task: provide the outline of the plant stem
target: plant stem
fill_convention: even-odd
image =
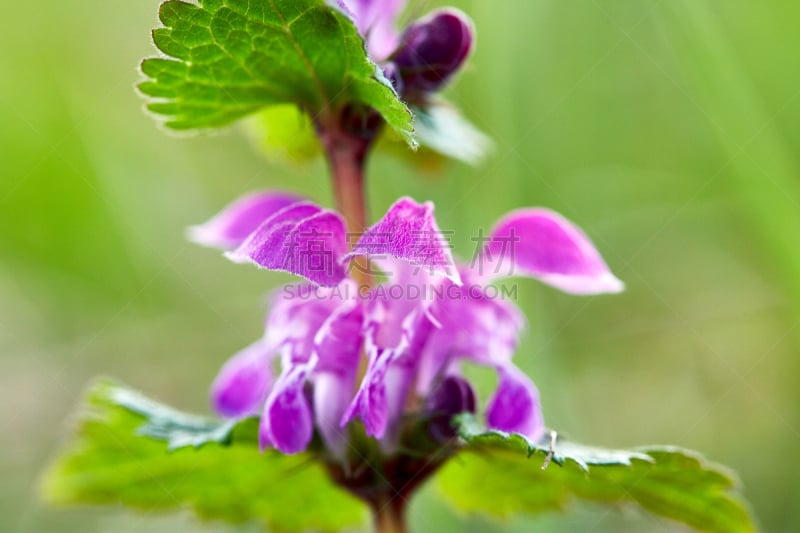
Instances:
[[[355,242],[367,227],[367,208],[364,172],[367,155],[372,144],[372,140],[348,134],[340,129],[330,129],[321,131],[320,137],[332,176],[333,188],[337,210],[343,215],[351,241]],[[351,274],[361,286],[371,286],[371,277],[365,260],[355,258]]]
[[[407,533],[407,527],[404,510],[405,508],[405,501],[403,497],[399,495],[394,498],[383,502],[376,502],[373,507],[374,529],[375,533]]]
[[[337,210],[344,216],[348,231],[352,233],[361,233],[366,228],[367,220],[367,210],[365,194],[364,169],[369,143],[362,139],[352,137],[340,132],[331,132],[323,134],[322,141],[332,175],[334,193]]]

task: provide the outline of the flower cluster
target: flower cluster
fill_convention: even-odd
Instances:
[[[225,249],[230,259],[301,276],[307,281],[294,290],[277,292],[267,317],[265,336],[226,362],[211,388],[215,409],[226,418],[260,415],[260,444],[289,454],[304,451],[317,431],[330,453],[341,456],[347,450],[347,426],[358,417],[368,435],[377,438],[385,451],[395,447],[403,418],[421,413],[434,440],[452,437],[449,421],[453,414],[477,409],[473,387],[460,375],[463,362],[491,367],[498,374],[498,387],[484,409],[488,426],[538,439],[545,429],[536,386],[511,362],[525,318],[512,302],[488,297],[481,289],[503,277],[525,275],[572,294],[591,294],[621,291],[622,283],[612,274],[586,235],[566,219],[546,209],[522,209],[509,213],[498,222],[469,264],[455,262],[435,220],[433,205],[402,197],[350,247],[345,223],[338,213],[292,195],[270,191],[251,194],[237,201],[208,222],[191,230],[191,237],[198,243]],[[392,297],[392,291],[372,289],[360,290],[350,273],[358,257],[384,272],[386,284],[408,288],[423,286],[448,290],[416,291],[430,298]],[[279,358],[280,372],[273,375]]]

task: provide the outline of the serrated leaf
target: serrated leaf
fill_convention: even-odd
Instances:
[[[180,130],[223,126],[270,105],[295,104],[314,116],[323,119],[347,104],[360,103],[375,108],[391,127],[413,145],[411,115],[378,68],[367,56],[363,41],[352,21],[338,9],[324,0],[203,0],[198,5],[176,0],[169,0],[160,7],[160,18],[164,26],[153,31],[155,45],[168,57],[145,59],[141,66],[142,73],[149,78],[138,86],[142,93],[153,98],[147,108],[164,118],[166,126]]]
[[[82,418],[76,439],[47,473],[43,488],[46,499],[59,504],[120,504],[150,511],[191,508],[201,517],[232,522],[255,521],[277,531],[301,531],[307,529],[334,531],[366,522],[365,507],[357,500],[333,484],[321,466],[305,455],[286,456],[276,452],[259,453],[257,445],[257,422],[252,419],[232,425],[192,415],[187,415],[148,399],[133,391],[107,382],[100,382],[92,387],[86,398],[86,412]]]
[[[648,447],[631,450],[609,450],[574,444],[559,440],[554,447],[553,463],[560,463],[542,470],[543,461],[550,450],[550,442],[532,442],[520,435],[485,430],[470,416],[462,416],[457,419],[460,434],[467,444],[439,473],[438,481],[446,497],[463,510],[502,517],[517,513],[531,513],[563,509],[574,499],[614,505],[634,504],[651,513],[680,522],[701,531],[720,533],[741,533],[757,531],[746,505],[736,491],[737,482],[732,474],[722,467],[708,462],[697,453],[674,447]]]
[[[106,401],[142,416],[146,422],[136,429],[136,434],[167,442],[169,451],[189,446],[198,447],[208,443],[227,444],[236,425],[236,421],[224,421],[183,413],[147,398],[138,392],[109,384],[97,386],[96,397],[98,401]]]

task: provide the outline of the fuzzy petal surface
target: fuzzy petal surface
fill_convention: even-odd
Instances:
[[[247,238],[253,232],[266,220],[279,211],[295,203],[303,201],[302,197],[278,191],[259,191],[244,196],[231,203],[218,214],[204,224],[193,226],[188,229],[189,239],[202,245],[230,250],[240,246]]]
[[[568,293],[583,294],[615,293],[623,290],[624,284],[612,274],[605,262],[589,238],[575,225],[560,215],[547,209],[529,208],[511,212],[498,222],[491,234],[482,255],[477,258],[472,268],[486,281],[502,277],[523,275],[532,277]]]
[[[262,223],[238,249],[225,255],[237,262],[251,262],[262,268],[288,272],[301,276],[320,286],[336,286],[347,277],[341,261],[347,250],[346,230],[344,221],[339,214],[310,203],[298,203],[280,211]]]
[[[420,267],[431,273],[445,276],[457,284],[462,283],[451,253],[448,236],[440,230],[434,216],[434,206],[430,201],[420,204],[405,196],[391,206],[383,218],[365,231],[348,257],[361,256],[376,260],[399,259]]]

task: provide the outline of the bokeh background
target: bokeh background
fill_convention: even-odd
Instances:
[[[628,289],[620,296],[580,298],[561,294],[529,280],[519,281],[519,302],[531,320],[517,359],[539,383],[549,424],[585,442],[609,446],[675,442],[737,469],[765,532],[799,531],[796,452],[800,446],[800,77],[800,3],[790,0],[476,0],[454,2],[474,17],[479,31],[478,50],[448,96],[497,143],[491,158],[475,169],[453,162],[434,172],[421,172],[392,155],[376,154],[371,163],[370,195],[374,213],[380,213],[401,193],[436,201],[441,228],[454,230],[456,253],[470,255],[474,232],[515,206],[544,205],[560,211],[587,230]],[[183,228],[204,220],[243,191],[267,187],[298,188],[320,202],[331,202],[323,163],[294,166],[267,162],[237,131],[179,139],[158,129],[134,91],[139,59],[153,52],[148,31],[156,25],[157,1],[65,2],[4,2],[0,22],[0,415],[0,531],[233,531],[222,525],[203,525],[189,516],[136,515],[117,509],[49,510],[37,500],[38,477],[65,438],[82,390],[93,375],[112,375],[163,400],[189,410],[207,411],[207,388],[221,362],[260,333],[266,290],[289,278],[231,264],[214,252],[186,243]],[[413,531],[674,531],[677,527],[630,512],[578,506],[575,512],[499,523],[457,515],[429,489],[413,506]],[[433,4],[416,1],[410,11],[421,14]]]

